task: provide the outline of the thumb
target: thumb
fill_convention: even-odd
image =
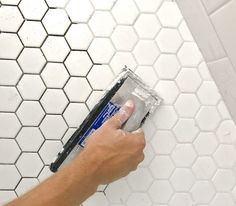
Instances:
[[[134,110],[134,102],[132,100],[128,100],[120,109],[113,117],[108,120],[107,120],[106,124],[111,125],[111,127],[118,129],[120,129],[122,126],[129,118],[132,114]]]

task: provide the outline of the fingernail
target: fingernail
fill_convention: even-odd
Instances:
[[[125,104],[126,107],[133,108],[134,106],[134,104],[132,100],[128,100]]]
[[[129,117],[130,117],[132,113],[132,109],[134,106],[134,104],[132,100],[128,100],[121,108],[119,112],[120,112],[121,119],[120,119],[123,124]]]
[[[120,110],[119,113],[120,111],[120,113],[123,117],[124,121],[126,121],[130,115],[129,110],[128,111],[127,106],[123,106]]]

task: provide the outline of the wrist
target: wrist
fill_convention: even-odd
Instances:
[[[82,175],[84,179],[85,182],[86,180],[86,184],[95,190],[94,192],[95,192],[100,183],[99,182],[97,176],[98,166],[99,168],[98,162],[99,164],[97,157],[98,159],[98,156],[95,151],[91,151],[83,150],[79,155],[73,162],[72,160],[72,167],[74,168],[75,172],[74,171],[75,177],[75,178],[79,176],[78,175],[79,173],[81,177]]]

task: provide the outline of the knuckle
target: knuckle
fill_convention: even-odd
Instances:
[[[117,130],[119,134],[123,136],[127,136],[126,131],[121,129],[119,129]]]
[[[144,149],[146,145],[146,142],[144,138],[143,138],[141,142],[142,148]]]
[[[111,124],[111,120],[106,120],[108,121],[105,121],[101,128],[107,129],[110,128]]]
[[[113,129],[112,126],[112,122],[110,121],[106,121],[101,127],[102,130],[109,131]]]
[[[133,166],[132,164],[131,171],[135,171],[137,168],[138,164],[134,164]]]
[[[141,150],[143,150],[145,148],[146,144],[145,138],[143,137],[141,138],[139,138],[138,141],[138,145]]]
[[[145,158],[145,156],[143,152],[140,157],[140,162],[142,162]]]

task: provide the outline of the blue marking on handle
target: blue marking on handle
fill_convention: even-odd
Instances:
[[[110,101],[104,108],[102,111],[98,116],[90,127],[86,132],[78,143],[81,147],[84,147],[86,142],[87,138],[103,124],[106,120],[110,118],[116,113],[119,111],[120,107],[119,107]]]

